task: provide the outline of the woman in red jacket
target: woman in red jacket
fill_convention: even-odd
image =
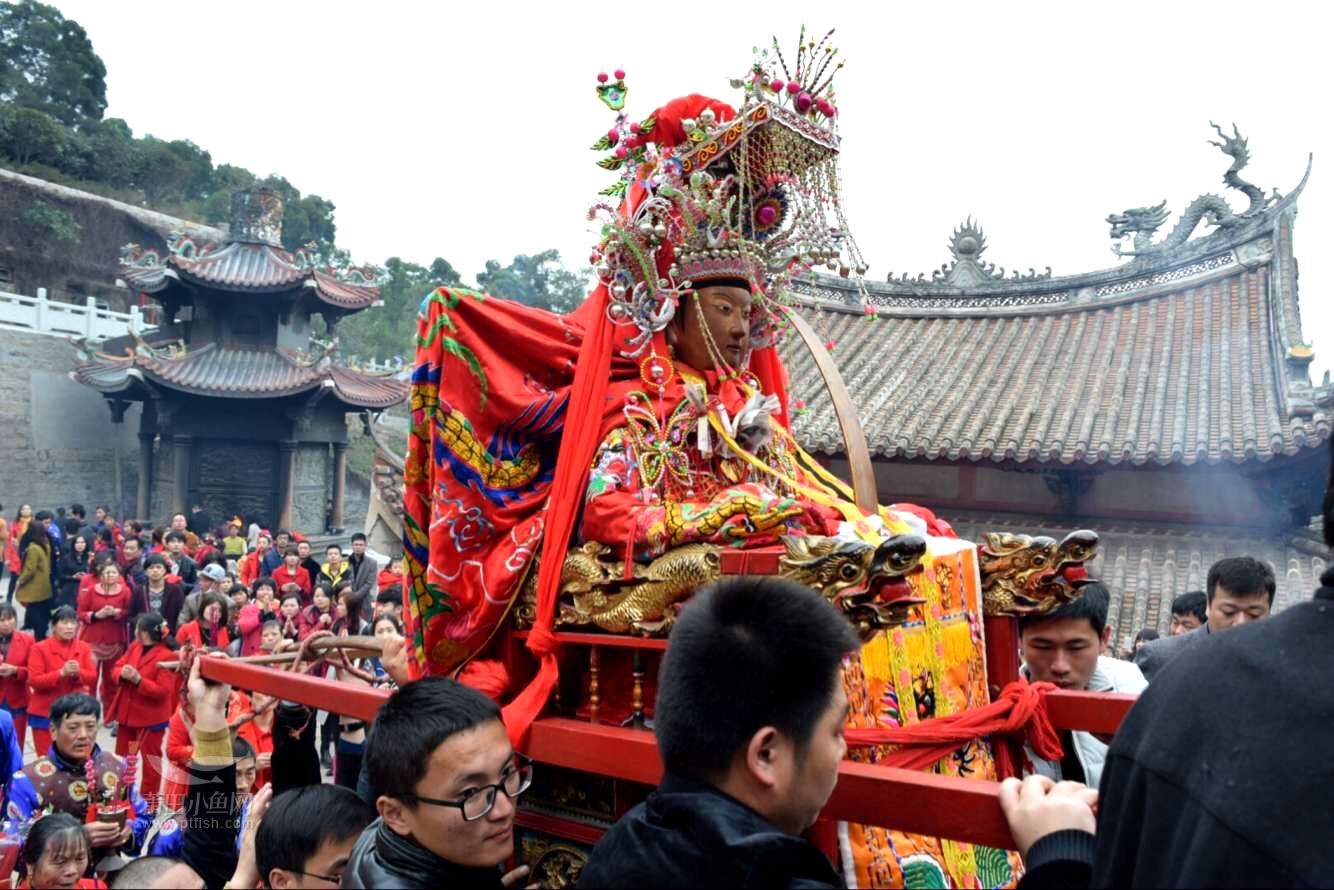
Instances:
[[[76,638],[78,619],[75,610],[66,605],[56,609],[52,616],[51,635],[32,647],[28,661],[28,680],[31,690],[28,708],[29,725],[31,725],[35,749],[40,756],[45,756],[50,746],[49,716],[52,703],[62,695],[77,692],[90,694],[97,679],[97,671],[89,644]]]
[[[200,617],[194,620],[181,625],[177,631],[176,638],[181,644],[190,643],[197,648],[216,649],[225,650],[231,641],[227,630],[228,598],[211,591],[200,595]]]
[[[17,630],[17,613],[11,604],[0,605],[0,708],[8,712],[12,718],[19,747],[22,751],[26,743],[27,713],[29,698],[27,663],[32,647],[36,644],[31,634]]]
[[[112,558],[100,565],[98,581],[78,596],[78,615],[82,626],[78,637],[88,644],[100,673],[100,697],[105,715],[110,715],[110,706],[116,683],[115,664],[126,651],[128,634],[126,624],[132,604],[133,592],[121,577],[120,569]]]
[[[159,793],[162,779],[160,767],[164,734],[178,702],[178,686],[176,673],[160,667],[161,662],[175,658],[179,645],[169,634],[166,622],[162,615],[150,612],[140,616],[136,623],[136,640],[114,667],[117,689],[107,715],[119,725],[115,752],[122,756],[129,754],[132,742],[137,742],[142,767],[140,793],[152,808]]]
[[[304,640],[316,631],[325,630],[333,630],[337,616],[333,609],[332,598],[329,591],[323,585],[315,587],[311,605],[301,613],[301,626],[300,639]]]

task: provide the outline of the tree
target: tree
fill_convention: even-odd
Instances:
[[[0,149],[7,157],[20,164],[36,163],[57,165],[66,153],[69,141],[67,132],[61,124],[43,112],[34,109],[12,105],[0,106]]]
[[[43,201],[36,201],[22,215],[22,219],[30,226],[46,241],[56,241],[66,248],[77,246],[81,239],[82,226],[71,212],[51,206]]]
[[[67,19],[54,7],[31,0],[21,0],[13,3],[0,3],[0,99],[22,107],[42,110],[67,125],[77,127],[87,122],[101,120],[106,106],[105,67],[84,30],[78,23]]]
[[[209,153],[188,140],[165,141],[149,135],[139,141],[138,147],[140,174],[139,185],[150,205],[171,201],[189,201],[205,197],[212,174],[212,162]]]
[[[76,141],[80,148],[81,162],[77,175],[92,181],[104,183],[119,188],[130,188],[138,179],[141,173],[139,149],[128,124],[123,119],[113,118],[85,126]]]
[[[436,258],[428,268],[393,257],[384,262],[388,278],[381,290],[382,306],[359,313],[340,323],[338,327],[342,350],[345,354],[387,360],[400,357],[410,360],[414,352],[417,315],[423,297],[438,287],[462,285],[462,280],[452,265],[443,258]]]
[[[494,295],[521,302],[527,305],[561,313],[568,312],[577,307],[585,298],[588,281],[587,275],[570,271],[562,264],[557,250],[550,249],[535,255],[517,255],[507,267],[494,260],[487,261],[485,270],[476,276],[479,288]]]

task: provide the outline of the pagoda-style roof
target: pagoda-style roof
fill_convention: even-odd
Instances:
[[[73,379],[105,394],[124,393],[155,386],[196,395],[251,399],[280,398],[324,388],[341,401],[354,408],[380,410],[405,401],[409,385],[392,375],[366,372],[340,366],[325,358],[303,357],[288,349],[250,348],[210,344],[188,351],[159,348],[142,342],[125,348],[123,355],[99,352],[81,355],[71,375]]]
[[[260,294],[283,293],[304,289],[329,306],[345,311],[358,311],[372,306],[379,298],[379,291],[370,272],[350,269],[342,273],[319,269],[307,249],[290,251],[278,245],[251,241],[199,242],[183,235],[169,240],[169,250],[164,257],[156,251],[130,246],[121,257],[121,276],[132,290],[155,296],[183,283],[219,291]]]
[[[932,275],[870,283],[823,275],[795,283],[799,308],[827,342],[853,396],[873,454],[886,458],[1058,465],[1239,463],[1295,454],[1321,444],[1332,432],[1326,391],[1312,388],[1308,370],[1313,354],[1301,335],[1291,234],[1297,200],[1306,179],[1287,197],[1265,196],[1236,175],[1246,154],[1244,139],[1225,137],[1224,152],[1244,158],[1224,179],[1252,199],[1248,210],[1237,213],[1216,195],[1193,201],[1172,234],[1154,244],[1154,231],[1168,219],[1163,205],[1109,216],[1114,238],[1135,235],[1131,261],[1117,268],[1075,276],[1010,275],[980,260],[986,237],[971,221],[955,232],[951,247],[955,259]],[[795,417],[795,431],[807,447],[830,455],[844,450],[837,422],[810,355],[791,337],[784,348],[796,398],[812,406]],[[1222,222],[1213,233],[1191,240],[1196,224],[1213,211]]]

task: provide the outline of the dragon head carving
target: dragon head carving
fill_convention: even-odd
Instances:
[[[1131,208],[1121,213],[1114,213],[1108,216],[1106,221],[1111,225],[1110,237],[1117,241],[1130,235],[1143,236],[1150,236],[1167,221],[1170,215],[1165,200],[1157,205],[1150,207]]]
[[[1033,537],[1003,533],[989,533],[980,547],[979,554],[985,614],[989,616],[1007,616],[1014,617],[1045,614],[1078,596],[1078,589],[1088,578],[1083,564],[1096,555],[1098,535],[1091,531],[1078,529],[1060,541],[1044,536]]]
[[[895,535],[875,546],[862,541],[851,541],[819,536],[787,536],[783,538],[786,554],[779,559],[779,571],[783,577],[817,590],[829,601],[840,608],[865,639],[879,629],[900,625],[905,621],[910,607],[923,601],[914,595],[905,577],[919,569],[927,548],[925,539],[916,534]]]

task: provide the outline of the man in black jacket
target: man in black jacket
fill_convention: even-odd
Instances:
[[[859,643],[849,623],[822,597],[806,587],[770,579],[741,579],[720,583],[700,593],[685,607],[672,632],[660,674],[653,726],[666,772],[658,790],[620,819],[596,846],[578,881],[578,887],[843,887],[845,883],[824,854],[800,836],[815,821],[837,782],[839,764],[846,750],[842,732],[849,708],[840,680],[840,663]]]
[[[515,800],[531,785],[532,765],[512,749],[497,704],[476,690],[444,677],[426,677],[399,688],[380,709],[366,752],[367,770],[380,818],[371,824],[356,843],[340,885],[345,888],[502,887],[518,881],[527,874],[526,866],[502,877],[501,865],[514,853]]]
[[[1328,886],[1334,878],[1334,758],[1334,629],[1334,568],[1329,568],[1311,601],[1294,605],[1276,617],[1214,635],[1178,657],[1142,695],[1118,731],[1108,753],[1099,792],[1096,852],[1092,857],[1092,887],[1195,887]],[[1012,791],[1003,797],[1016,839],[1032,836],[1029,820],[1050,815],[1037,799],[1020,808]],[[1054,874],[1075,859],[1070,843],[1053,859],[1042,849],[1047,836],[1032,846]],[[1334,465],[1323,505],[1326,543],[1334,547]],[[1080,828],[1077,818],[1063,824],[1047,820],[1045,828]],[[1052,802],[1075,814],[1068,797]]]

